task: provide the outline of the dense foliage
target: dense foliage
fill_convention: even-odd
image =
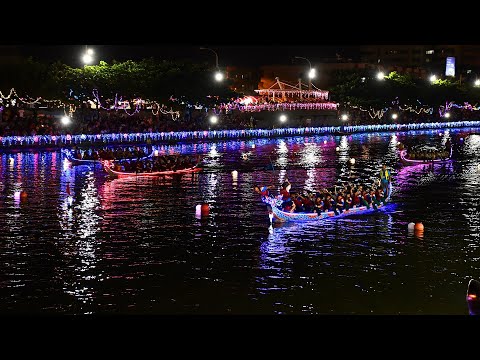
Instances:
[[[218,82],[213,81],[213,69],[203,64],[184,63],[156,60],[151,58],[138,61],[115,62],[111,64],[101,61],[99,65],[85,66],[81,68],[73,68],[62,63],[44,64],[36,62],[32,58],[0,65],[0,88],[7,90],[14,87],[20,96],[29,96],[33,98],[40,96],[47,99],[57,99],[67,102],[78,103],[83,100],[93,99],[92,90],[97,89],[102,102],[108,99],[113,100],[116,95],[126,100],[132,100],[138,98],[165,103],[171,98],[179,99],[185,103],[208,105],[227,101],[236,95],[228,88],[228,81]]]
[[[480,99],[480,90],[469,82],[462,82],[452,79],[440,79],[433,82],[411,74],[400,74],[396,72],[391,72],[381,80],[377,79],[375,75],[367,70],[363,71],[356,70],[352,71],[343,70],[337,72],[332,76],[335,82],[331,89],[332,100],[348,105],[379,109],[389,107],[396,103],[409,106],[424,106],[436,108],[448,102],[453,101],[457,103],[469,102],[474,103]]]

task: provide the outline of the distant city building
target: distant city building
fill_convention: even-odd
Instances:
[[[254,95],[259,81],[260,76],[258,68],[251,67],[247,67],[227,66],[227,78],[232,82],[231,89],[234,91],[248,95]]]
[[[465,74],[468,70],[475,71],[480,70],[480,45],[397,45],[383,45],[367,45],[359,47],[360,59],[363,62],[384,67],[386,69],[390,67],[412,68],[424,69],[424,72],[435,72],[439,74],[445,73],[445,66],[447,57],[454,57],[458,74]]]

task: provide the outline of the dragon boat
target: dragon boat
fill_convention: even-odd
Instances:
[[[450,161],[452,157],[452,151],[453,147],[450,147],[450,149],[449,156],[445,158],[431,159],[412,159],[408,158],[408,155],[407,150],[404,149],[399,152],[401,162],[405,165],[410,165],[431,164],[439,164],[446,163]]]
[[[280,197],[262,197],[262,201],[271,206],[271,215],[276,221],[283,222],[300,222],[320,220],[330,218],[338,218],[353,214],[362,214],[376,211],[377,210],[383,208],[388,205],[392,191],[392,187],[390,183],[389,188],[389,196],[375,208],[371,207],[367,209],[367,206],[359,206],[346,210],[341,213],[337,214],[333,211],[327,211],[318,213],[316,212],[309,213],[301,212],[285,212],[280,207],[283,202]]]

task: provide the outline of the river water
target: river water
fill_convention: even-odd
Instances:
[[[468,279],[480,277],[479,203],[480,141],[479,129],[452,129],[448,131],[415,131],[404,133],[375,133],[346,136],[321,136],[156,146],[160,153],[203,154],[206,164],[203,172],[178,178],[142,178],[110,179],[99,165],[67,166],[60,152],[9,153],[0,156],[0,314],[382,314],[469,314],[465,298]],[[313,190],[347,180],[368,184],[377,177],[382,161],[393,171],[393,202],[382,211],[310,223],[270,224],[266,207],[252,190],[254,183],[279,185],[286,176],[293,185],[292,190]],[[454,143],[453,160],[445,165],[401,167],[398,162],[397,142],[410,143],[418,142],[440,145],[448,138]],[[423,234],[409,233],[406,226],[411,222],[422,222],[426,228]],[[210,204],[210,216],[198,218],[195,212],[196,204]],[[27,200],[19,200],[14,193],[23,190],[28,194]]]

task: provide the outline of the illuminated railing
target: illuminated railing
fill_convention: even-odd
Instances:
[[[370,125],[319,127],[285,128],[267,129],[229,130],[195,131],[159,132],[137,133],[128,133],[95,134],[89,135],[84,134],[78,135],[46,135],[24,136],[12,136],[0,137],[0,144],[5,147],[26,146],[56,146],[75,145],[84,143],[101,144],[124,143],[140,143],[168,141],[206,140],[223,139],[236,139],[247,138],[292,136],[315,135],[334,134],[339,132],[344,133],[374,132],[393,131],[403,131],[427,129],[437,129],[467,127],[480,127],[480,121],[460,121],[456,122],[432,123],[394,124]]]
[[[323,103],[289,103],[267,104],[242,105],[240,104],[230,104],[220,108],[225,108],[229,110],[238,110],[244,112],[276,111],[303,110],[337,110],[338,104],[336,103],[327,102]]]

